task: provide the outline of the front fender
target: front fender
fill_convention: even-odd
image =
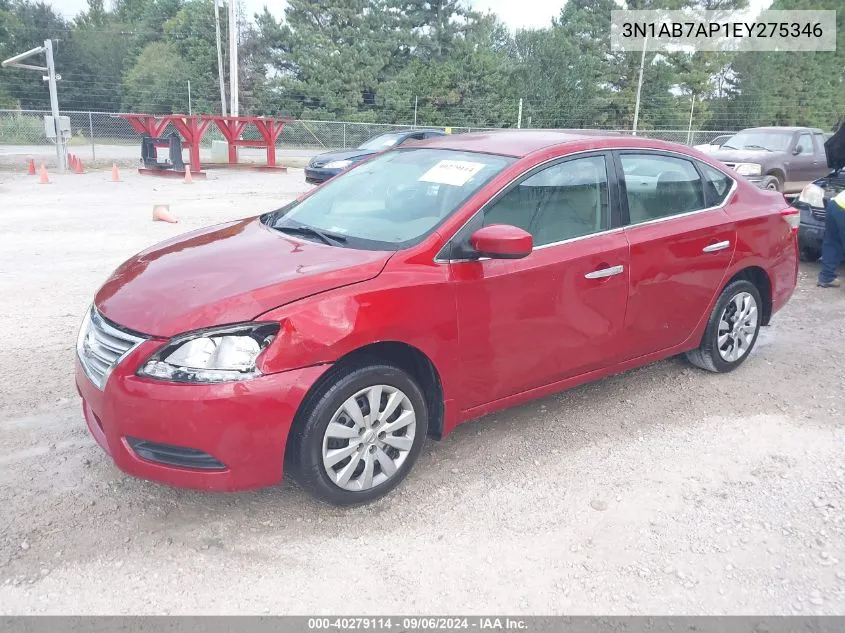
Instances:
[[[278,321],[281,325],[279,333],[273,343],[259,358],[259,367],[263,373],[274,373],[331,362],[370,344],[387,341],[404,343],[420,350],[432,362],[440,376],[445,400],[450,400],[457,388],[458,330],[454,289],[449,280],[449,267],[431,262],[427,265],[414,266],[414,270],[386,270],[374,279],[306,298],[262,314],[256,319]]]

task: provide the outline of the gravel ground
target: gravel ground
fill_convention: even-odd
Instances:
[[[286,175],[219,172],[191,186],[125,174],[123,183],[110,183],[105,172],[63,177],[44,187],[21,175],[0,175],[0,440],[0,613],[210,613],[813,614],[845,614],[845,361],[845,290],[822,290],[814,287],[815,266],[803,266],[798,293],[762,335],[752,358],[732,375],[711,375],[672,359],[466,424],[442,442],[430,441],[408,480],[390,496],[367,507],[344,511],[317,504],[290,484],[258,492],[226,495],[181,491],[123,476],[86,433],[72,379],[72,348],[81,315],[97,287],[120,261],[148,244],[194,227],[272,209],[306,188],[300,170]],[[151,204],[164,202],[182,220],[177,226],[150,222]]]

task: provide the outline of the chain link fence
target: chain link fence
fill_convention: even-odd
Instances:
[[[140,158],[140,136],[127,120],[116,114],[99,112],[62,111],[62,116],[69,116],[72,134],[69,144],[69,151],[91,161],[135,160]],[[371,137],[388,132],[411,129],[411,125],[330,121],[296,120],[285,125],[276,147],[282,151],[280,159],[283,164],[286,157],[308,157],[319,152],[348,147],[356,147]],[[54,156],[54,146],[45,134],[44,117],[49,111],[27,110],[0,110],[0,159],[37,158],[47,161]],[[640,130],[638,134],[645,137],[693,145],[707,143],[718,135],[732,133],[727,131],[665,129],[661,130]],[[212,124],[202,139],[203,148],[210,148],[214,141],[224,141],[224,136]],[[454,127],[446,130],[454,134],[491,129],[487,128]],[[259,139],[258,131],[248,125],[243,134],[244,139]],[[162,133],[163,137],[176,131],[169,124]],[[613,133],[631,134],[631,130],[604,130]],[[254,154],[259,160],[264,150],[257,150]]]

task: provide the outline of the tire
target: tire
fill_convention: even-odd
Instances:
[[[367,503],[387,494],[403,480],[420,454],[428,429],[428,411],[422,390],[413,378],[397,367],[374,361],[370,363],[337,367],[306,401],[298,414],[289,441],[287,470],[301,487],[318,499],[336,506],[349,506]],[[379,395],[380,419],[371,419],[370,402]],[[389,437],[378,428],[392,429]],[[389,415],[385,415],[390,405],[395,407]]]
[[[768,175],[763,178],[760,187],[764,189],[777,191],[779,192],[783,191],[783,184],[777,176],[772,175]]]
[[[816,262],[820,259],[821,253],[819,249],[812,247],[802,247],[799,252],[799,257],[801,261],[806,262]]]
[[[686,357],[693,365],[712,372],[723,373],[732,371],[738,367],[749,357],[758,337],[762,321],[762,303],[759,291],[754,284],[745,280],[738,280],[728,285],[721,294],[709,318],[700,346],[696,349],[686,353]],[[723,324],[723,314],[727,324],[733,325],[739,308],[736,304],[746,305],[749,298],[753,300],[754,316],[750,315],[740,323],[748,324],[726,332]],[[722,335],[727,334],[720,349],[720,330]],[[734,357],[734,353],[739,353],[739,357]]]

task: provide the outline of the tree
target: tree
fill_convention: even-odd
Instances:
[[[494,15],[471,15],[471,21],[448,44],[450,56],[444,59],[427,59],[414,57],[393,79],[386,81],[383,90],[385,111],[392,112],[395,121],[412,122],[415,101],[418,105],[417,120],[420,125],[467,126],[497,126],[505,122],[516,125],[516,100],[507,95],[510,65],[507,55],[509,44],[507,33]]]
[[[64,20],[46,3],[26,0],[13,0],[0,6],[0,31],[5,31],[6,35],[0,41],[0,53],[4,59],[42,45],[47,38],[54,40],[54,50],[57,62],[63,51],[63,42],[66,41],[67,26]],[[9,68],[0,70],[3,88],[0,93],[4,92],[12,97],[8,101],[16,102],[22,109],[49,109],[49,94],[47,86],[40,73],[29,70]],[[44,56],[40,56],[38,65],[43,65]]]
[[[190,75],[183,59],[174,45],[166,42],[153,42],[144,48],[134,66],[127,72],[124,83],[123,107],[125,111],[153,113],[185,113],[188,109],[187,85]]]
[[[130,56],[130,41],[124,33],[130,29],[118,20],[115,15],[104,10],[103,0],[88,0],[88,9],[76,16],[69,31],[68,40],[56,61],[63,78],[60,87],[62,108],[74,110],[94,110],[115,111],[121,108],[121,85],[126,66]]]
[[[789,10],[796,9],[837,9],[837,50],[833,52],[750,52],[738,54],[733,65],[732,102],[725,112],[743,125],[809,125],[831,130],[845,111],[845,16],[839,0],[776,0],[771,9]]]
[[[277,59],[280,64],[273,84],[274,107],[287,109],[306,116],[345,116],[355,118],[372,117],[378,85],[383,76],[382,71],[389,63],[391,51],[388,38],[379,37],[380,30],[390,18],[382,4],[368,0],[339,0],[329,5],[318,0],[290,0],[285,10],[285,21],[276,34],[278,48]]]

